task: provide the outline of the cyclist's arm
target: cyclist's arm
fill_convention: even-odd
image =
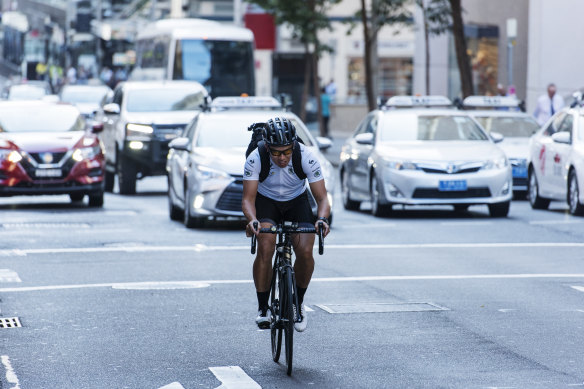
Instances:
[[[310,188],[313,195],[315,199],[317,206],[317,215],[319,218],[322,217],[328,218],[330,215],[330,205],[327,197],[327,193],[324,179],[310,183]],[[329,228],[328,224],[323,222],[325,230],[323,235],[326,236],[329,232]],[[317,228],[319,220],[317,220],[316,227]]]
[[[243,180],[243,186],[242,209],[245,216],[248,222],[246,229],[247,236],[251,236],[252,232],[254,232],[253,226],[253,222],[257,221],[256,214],[255,202],[259,180]],[[256,236],[259,231],[259,222],[258,225],[258,230],[255,231]]]

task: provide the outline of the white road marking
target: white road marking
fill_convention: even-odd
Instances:
[[[261,386],[247,375],[239,366],[228,366],[226,367],[211,367],[209,368],[218,380],[222,382],[222,385],[215,389],[261,389]]]
[[[570,286],[574,289],[579,291],[584,292],[584,287],[582,286]]]
[[[178,382],[174,382],[172,383],[159,388],[160,389],[184,389],[184,387]]]
[[[249,251],[250,245],[228,246],[211,246],[200,244],[185,246],[139,246],[121,243],[119,245],[106,247],[62,248],[22,249],[8,249],[0,250],[0,256],[24,256],[38,254],[92,253],[113,252],[158,252],[163,251],[167,252],[190,251],[198,252],[207,251],[240,251],[245,250]],[[584,248],[584,243],[574,242],[525,242],[523,243],[436,243],[420,244],[416,243],[408,244],[325,244],[325,250],[338,249],[338,250],[355,249],[361,250],[372,249],[437,249],[441,248],[446,249],[471,248]],[[319,249],[316,244],[314,250]]]
[[[494,223],[490,221],[453,221],[451,222],[441,222],[440,224],[444,226],[456,226],[454,227],[463,226],[480,226],[491,225]]]
[[[417,280],[463,280],[486,279],[527,279],[550,278],[584,278],[584,273],[568,274],[564,273],[552,274],[499,274],[465,275],[421,275],[399,276],[373,276],[313,278],[311,282],[351,282],[374,281],[394,281]],[[151,282],[107,283],[85,284],[54,285],[23,287],[0,288],[0,292],[22,292],[52,290],[80,289],[87,288],[103,288],[126,289],[133,284],[138,288],[145,285],[156,285],[158,289],[162,289],[165,284],[169,286],[168,289],[175,289],[181,285],[186,286],[210,284],[210,285],[231,284],[250,284],[254,281],[250,279],[248,280],[195,280],[185,281]]]
[[[17,273],[9,269],[0,269],[0,282],[22,282]]]
[[[498,309],[498,311],[503,313],[512,312],[516,310],[517,309]]]
[[[207,283],[192,281],[193,282],[186,281],[188,282],[152,282],[134,283],[116,284],[112,285],[112,289],[131,290],[163,290],[182,289],[186,289],[205,288],[211,285]]]
[[[11,364],[8,356],[2,354],[1,359],[2,363],[4,366],[6,370],[6,376],[7,382],[14,385],[9,388],[10,389],[20,389],[20,386],[18,378]]]
[[[546,220],[534,221],[530,221],[529,224],[536,225],[545,225],[564,224],[579,224],[584,223],[584,221],[580,220],[575,220],[567,219],[565,220]]]

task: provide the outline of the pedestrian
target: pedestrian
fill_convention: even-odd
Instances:
[[[321,97],[322,113],[324,136],[330,138],[329,132],[329,128],[330,110],[331,96],[326,92],[326,88],[322,86],[321,91]]]
[[[549,118],[550,118],[557,112],[563,108],[565,104],[564,99],[560,96],[556,94],[556,88],[555,84],[551,83],[547,86],[547,93],[540,96],[538,99],[536,108],[533,114],[540,125],[545,124]]]
[[[337,88],[336,84],[333,79],[331,79],[325,88],[326,88],[326,92],[330,97],[331,101],[335,101],[336,98]]]

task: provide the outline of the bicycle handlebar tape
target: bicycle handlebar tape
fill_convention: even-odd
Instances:
[[[322,255],[324,251],[323,238],[323,223],[321,222],[318,223],[319,229],[318,228],[319,244],[319,255]]]

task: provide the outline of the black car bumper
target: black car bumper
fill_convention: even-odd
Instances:
[[[54,183],[36,183],[24,182],[14,186],[0,186],[0,197],[5,197],[21,195],[50,195],[73,194],[96,195],[104,192],[104,185],[102,180],[102,182],[91,184],[80,184],[76,182]]]

